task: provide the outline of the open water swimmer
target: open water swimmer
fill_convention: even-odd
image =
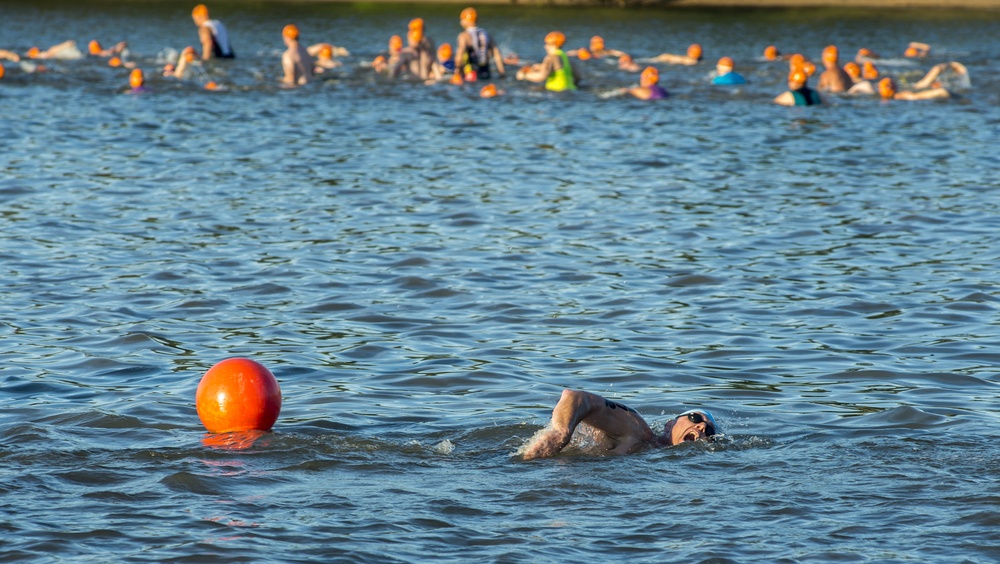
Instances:
[[[589,392],[565,389],[554,409],[548,427],[534,436],[521,452],[523,459],[528,460],[554,456],[569,445],[576,431],[580,429],[589,432],[585,451],[590,454],[618,455],[632,453],[650,448],[667,447],[683,443],[709,439],[718,432],[714,417],[705,409],[688,410],[665,424],[661,434],[654,433],[646,421],[634,409]]]
[[[218,20],[210,17],[208,8],[203,4],[199,4],[192,9],[192,19],[198,30],[198,35],[202,49],[201,60],[234,58],[235,54],[231,45],[228,31],[224,24]]]

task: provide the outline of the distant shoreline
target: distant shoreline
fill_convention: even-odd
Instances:
[[[449,4],[530,6],[534,7],[547,6],[640,7],[679,8],[747,8],[780,9],[816,8],[831,9],[843,8],[852,9],[864,8],[871,9],[931,9],[1000,10],[1000,0],[365,0],[360,3],[439,4]],[[325,3],[357,3],[357,0],[295,0],[302,2]],[[194,2],[199,0],[188,0]]]

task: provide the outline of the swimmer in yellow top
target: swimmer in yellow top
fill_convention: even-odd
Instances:
[[[648,60],[651,62],[665,63],[669,64],[690,66],[698,64],[703,58],[703,50],[701,44],[694,43],[689,46],[685,55],[680,55],[664,53]]]
[[[199,38],[202,48],[201,60],[208,60],[215,58],[233,58],[234,54],[228,36],[228,32],[226,28],[220,21],[210,18],[208,8],[203,4],[198,4],[192,11],[192,18],[198,29]]]
[[[287,48],[282,57],[283,76],[281,82],[287,86],[295,86],[307,84],[313,76],[314,61],[299,40],[300,32],[295,24],[287,24],[282,31],[282,38]]]
[[[544,41],[546,56],[541,63],[520,69],[516,76],[518,80],[526,80],[538,83],[545,83],[546,90],[557,91],[576,90],[579,83],[579,73],[577,68],[573,66],[568,57],[562,49],[566,40],[565,35],[557,30],[546,35]]]
[[[825,68],[824,72],[820,76],[819,83],[817,89],[821,91],[836,93],[846,92],[853,84],[853,80],[839,65],[838,61],[839,55],[839,51],[837,47],[833,45],[829,45],[822,51],[822,61]]]
[[[529,460],[554,456],[570,444],[575,434],[585,438],[585,453],[600,455],[619,455],[633,453],[652,448],[658,448],[709,439],[719,432],[714,417],[705,409],[688,410],[666,423],[660,434],[654,433],[649,425],[637,411],[623,404],[609,400],[599,395],[583,391],[565,389],[554,409],[549,425],[530,439],[520,452],[524,460]]]
[[[878,82],[878,90],[882,99],[887,100],[901,100],[910,101],[949,98],[952,94],[944,87],[939,87],[918,91],[906,90],[908,91],[899,91],[895,83],[892,78],[886,77]]]

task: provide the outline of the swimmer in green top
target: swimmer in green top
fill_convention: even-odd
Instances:
[[[706,439],[716,434],[717,428],[714,418],[707,410],[699,409],[687,411],[664,425],[662,433],[657,435],[634,409],[592,393],[566,389],[554,409],[549,426],[532,438],[520,453],[525,460],[554,456],[569,444],[575,433],[587,434],[593,445],[586,449],[593,454],[627,454],[654,447],[663,447]]]
[[[546,56],[540,64],[520,69],[517,74],[517,79],[540,83],[544,82],[547,90],[555,91],[576,90],[579,83],[580,76],[577,69],[573,66],[568,57],[562,49],[566,39],[564,34],[556,30],[546,35],[545,42]]]

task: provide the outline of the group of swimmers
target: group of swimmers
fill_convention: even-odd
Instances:
[[[544,37],[545,57],[538,64],[525,64],[514,54],[503,55],[487,30],[478,25],[478,12],[472,7],[462,10],[458,19],[462,30],[457,36],[454,50],[448,42],[438,47],[426,32],[424,20],[416,17],[409,23],[405,46],[402,36],[395,35],[390,38],[387,51],[364,65],[389,78],[409,78],[429,83],[448,81],[454,84],[488,81],[506,76],[508,67],[519,67],[515,74],[516,79],[542,84],[548,91],[575,91],[582,83],[581,62],[596,59],[617,59],[617,68],[628,73],[639,73],[639,86],[612,90],[606,96],[629,95],[645,100],[665,99],[669,94],[660,83],[660,71],[654,64],[694,66],[703,63],[704,53],[701,44],[692,44],[684,54],[664,53],[641,60],[647,64],[644,69],[628,53],[607,48],[602,37],[594,36],[587,47],[565,50],[566,35],[554,30]],[[767,61],[788,60],[788,90],[774,98],[774,102],[783,105],[815,105],[824,102],[820,92],[832,94],[877,94],[884,99],[917,100],[949,97],[952,93],[937,80],[943,73],[951,73],[959,86],[969,87],[967,68],[957,62],[942,63],[935,66],[909,89],[901,91],[895,79],[880,75],[874,63],[879,57],[867,49],[861,49],[855,59],[841,66],[838,47],[831,45],[822,50],[821,61],[824,68],[815,91],[807,85],[818,67],[801,54],[782,56],[773,45],[765,49],[763,59]],[[298,26],[288,23],[280,33],[286,49],[281,56],[282,74],[279,82],[287,88],[310,83],[317,75],[342,65],[337,58],[349,56],[347,49],[327,43],[303,44]],[[182,50],[176,60],[163,66],[162,76],[188,79],[199,61],[235,58],[227,29],[223,23],[210,17],[208,8],[200,3],[192,11],[191,17],[198,31],[199,47],[189,46]],[[146,74],[128,59],[128,46],[124,41],[106,49],[96,40],[87,45],[89,56],[107,58],[110,66],[132,68],[129,78],[131,92],[146,91]],[[66,41],[43,51],[33,47],[23,57],[30,60],[83,58],[74,41]],[[736,72],[733,57],[722,56],[716,64],[712,84],[730,86],[747,84],[746,78]],[[905,49],[904,58],[923,58],[930,53],[930,45],[914,42]],[[488,98],[504,93],[491,82],[481,89],[480,96]],[[16,53],[0,49],[0,60],[21,61],[22,57]],[[210,90],[221,88],[213,80],[204,85]],[[4,67],[0,62],[0,78],[4,77]]]

